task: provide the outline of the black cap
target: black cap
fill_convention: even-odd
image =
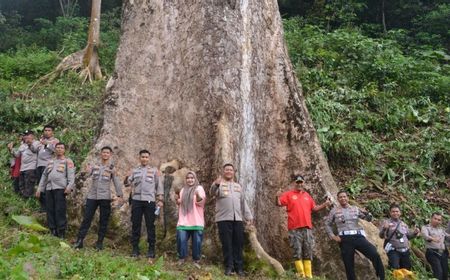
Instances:
[[[23,136],[30,135],[34,135],[33,131],[29,130],[25,130],[22,134]]]
[[[298,182],[304,182],[305,181],[303,177],[300,175],[296,175],[295,178],[295,180],[293,181]]]

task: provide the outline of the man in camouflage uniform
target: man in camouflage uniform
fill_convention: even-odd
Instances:
[[[13,143],[9,143],[8,147],[15,158],[21,157],[21,161],[19,181],[19,189],[20,193],[24,198],[28,198],[32,196],[34,191],[34,187],[36,184],[36,172],[37,154],[39,142],[34,139],[34,133],[31,131],[25,131],[23,135],[23,141],[17,150],[13,148]]]
[[[92,183],[88,193],[83,220],[78,233],[78,237],[74,247],[78,249],[83,248],[83,241],[86,236],[97,208],[100,208],[100,213],[98,235],[98,239],[96,243],[96,250],[103,250],[103,241],[106,234],[107,227],[111,211],[111,191],[110,186],[112,181],[115,188],[116,194],[121,204],[123,194],[119,180],[116,174],[114,163],[111,161],[112,151],[111,147],[106,146],[101,149],[100,161],[93,164],[94,165],[88,164],[87,169],[88,176],[92,178]]]
[[[55,144],[55,152],[56,158],[50,161],[43,173],[39,185],[39,187],[35,194],[38,199],[41,193],[45,191],[46,199],[47,222],[52,234],[61,238],[64,238],[67,225],[67,214],[66,197],[73,189],[75,181],[75,167],[73,161],[69,158],[65,158],[65,144],[61,143]]]
[[[36,170],[37,182],[39,182],[45,169],[52,158],[54,154],[55,146],[59,141],[58,139],[53,136],[54,131],[54,127],[50,125],[45,125],[43,131],[43,135],[39,141],[38,149],[37,166]],[[41,207],[41,211],[45,213],[45,192],[41,192],[39,199]]]
[[[312,197],[305,190],[304,185],[305,179],[300,175],[293,175],[292,182],[293,189],[282,193],[278,193],[276,199],[277,206],[286,207],[288,215],[288,222],[289,238],[291,246],[294,250],[295,266],[300,277],[312,278],[312,264],[314,240],[312,233],[312,221],[311,216],[312,212],[317,212],[331,205],[331,203],[329,199],[321,205],[317,205]]]
[[[245,200],[245,195],[243,187],[234,180],[234,166],[229,163],[223,166],[222,176],[215,180],[211,187],[211,196],[216,199],[216,209],[215,221],[217,222],[224,260],[225,270],[225,275],[230,276],[234,271],[240,276],[246,276],[243,268],[244,264],[243,259],[244,231],[244,225],[243,221],[246,220],[249,225],[253,220],[252,214]]]
[[[157,168],[149,165],[150,159],[150,152],[147,150],[140,150],[139,155],[140,165],[131,172],[126,180],[126,186],[132,186],[131,206],[132,236],[131,235],[132,251],[132,257],[139,257],[139,242],[141,233],[142,217],[143,215],[145,219],[147,232],[148,249],[147,256],[149,262],[153,263],[155,256],[155,244],[156,240],[154,223],[155,219],[155,212],[156,206],[161,207],[163,206],[163,202],[164,188],[161,175]]]
[[[347,278],[347,280],[356,280],[354,268],[354,256],[356,249],[370,260],[376,271],[376,274],[379,279],[384,280],[385,276],[383,264],[379,255],[374,245],[371,244],[365,237],[365,231],[359,224],[359,219],[361,218],[371,222],[372,215],[366,211],[362,210],[355,206],[351,206],[348,202],[348,196],[346,191],[339,191],[337,195],[339,205],[333,208],[328,215],[325,223],[325,227],[328,234],[334,241],[338,242],[341,250],[341,254],[345,267]],[[339,234],[335,235],[332,228],[335,223]]]

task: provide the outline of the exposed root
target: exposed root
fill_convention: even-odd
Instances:
[[[50,83],[67,71],[77,71],[83,84],[88,80],[91,82],[96,79],[101,79],[102,75],[97,52],[95,50],[90,58],[86,57],[87,47],[86,48],[71,54],[65,57],[58,65],[55,70],[45,75],[40,78],[31,86],[30,91],[34,89],[38,85],[45,83]]]
[[[278,275],[282,275],[286,272],[280,262],[268,255],[262,247],[257,238],[257,231],[255,227],[256,226],[251,225],[250,226],[246,226],[246,231],[248,234],[251,246],[254,251],[259,259],[262,259],[270,264],[274,268]]]

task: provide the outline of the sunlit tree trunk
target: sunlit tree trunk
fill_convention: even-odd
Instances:
[[[91,82],[96,79],[102,79],[102,74],[99,60],[98,49],[100,42],[100,26],[101,4],[101,0],[92,0],[91,15],[89,27],[87,44],[85,48],[69,55],[64,58],[52,73],[50,73],[41,78],[34,86],[44,81],[50,82],[65,72],[70,70],[79,72],[81,79],[83,83],[88,80]]]
[[[101,4],[101,0],[92,0],[91,15],[90,23],[89,27],[88,40],[87,45],[84,51],[83,60],[83,66],[82,75],[84,75],[91,80],[94,78],[97,79],[101,79],[102,75],[100,65],[99,63],[98,48],[100,41],[100,26]]]

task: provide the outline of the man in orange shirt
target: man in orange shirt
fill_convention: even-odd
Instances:
[[[315,202],[308,192],[305,191],[304,186],[305,179],[300,175],[294,175],[291,185],[293,185],[293,189],[290,190],[283,193],[279,192],[277,195],[276,200],[277,206],[286,207],[288,218],[288,231],[291,246],[294,250],[295,266],[300,277],[312,278],[312,263],[314,240],[312,233],[312,226],[311,213],[313,212],[319,211],[331,205],[331,202],[329,198],[323,203],[317,206]]]

